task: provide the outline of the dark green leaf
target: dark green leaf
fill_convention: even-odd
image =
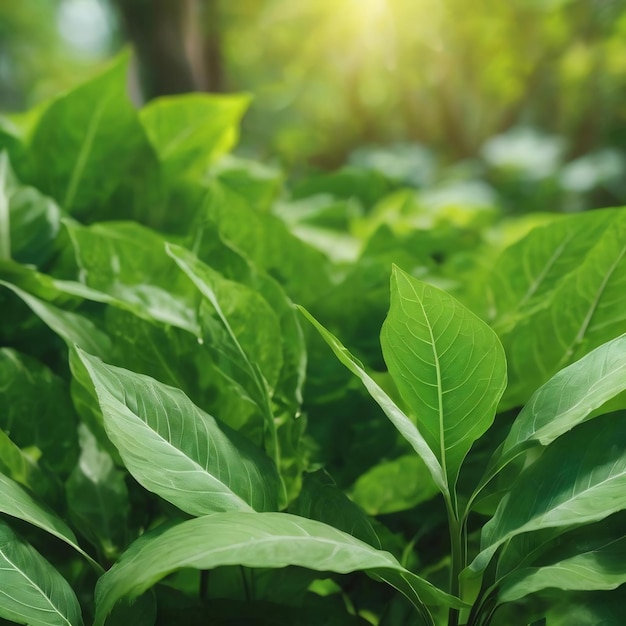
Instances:
[[[106,560],[113,560],[128,542],[129,501],[128,492],[124,478],[125,474],[114,466],[113,460],[104,450],[100,449],[94,435],[82,424],[79,431],[80,436],[81,454],[78,462],[65,485],[70,518],[77,529],[97,547]]]
[[[289,510],[293,514],[323,522],[347,533],[377,548],[381,547],[380,542],[368,518],[359,507],[352,502],[335,484],[328,474],[322,470],[318,470],[317,472],[306,474],[303,480],[302,489],[296,501],[290,505]]]
[[[40,468],[34,457],[20,449],[8,436],[4,431],[0,430],[0,472],[7,476],[28,489],[38,497],[50,502],[57,500],[60,493],[60,484],[51,475]]]
[[[7,259],[12,258],[21,263],[40,265],[50,257],[54,241],[60,229],[61,212],[57,205],[34,188],[19,185],[11,173],[7,155],[4,151],[0,156],[0,258]]]
[[[69,394],[64,382],[38,361],[8,348],[0,348],[0,405],[7,407],[0,415],[0,427],[21,448],[33,447],[38,448],[47,464],[62,474],[67,474],[75,463],[78,453],[78,442],[76,432],[76,420],[71,403]]]

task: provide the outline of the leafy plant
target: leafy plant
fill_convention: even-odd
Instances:
[[[187,95],[157,102],[138,113],[127,103],[121,88],[126,62],[123,56],[98,78],[21,118],[4,120],[0,137],[0,400],[0,619],[33,625],[214,623],[375,624],[562,624],[576,591],[575,607],[589,618],[619,624],[619,586],[625,581],[626,437],[626,325],[622,296],[626,272],[626,211],[613,209],[552,219],[505,246],[491,268],[478,261],[495,215],[453,232],[472,233],[462,250],[456,249],[444,215],[433,214],[432,230],[413,227],[409,237],[386,226],[375,211],[361,220],[362,232],[349,232],[349,209],[330,187],[333,212],[305,195],[275,203],[276,183],[240,161],[237,171],[216,162],[232,143],[245,98]],[[329,255],[326,237],[332,228],[363,244],[352,256]],[[453,269],[473,254],[464,287]],[[368,368],[334,336],[348,336]],[[393,208],[401,196],[395,191],[379,200]],[[334,210],[346,209],[345,220],[334,221]],[[386,283],[392,263],[389,311]]]

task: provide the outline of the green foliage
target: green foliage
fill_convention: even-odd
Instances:
[[[502,220],[498,204],[419,193],[404,174],[371,178],[359,167],[287,189],[256,164],[219,160],[234,140],[246,97],[183,96],[155,102],[139,113],[125,100],[123,56],[99,77],[37,110],[21,128],[0,136],[0,508],[0,619],[26,624],[207,623],[377,624],[476,625],[544,622],[556,626],[574,603],[583,623],[619,624],[626,569],[623,528],[626,503],[624,208],[574,215]],[[348,244],[347,251],[333,252],[338,241]]]

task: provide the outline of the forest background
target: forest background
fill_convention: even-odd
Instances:
[[[295,175],[311,167],[324,169],[367,161],[400,178],[413,177],[412,183],[444,190],[448,197],[463,196],[467,202],[495,204],[512,211],[569,211],[622,204],[626,193],[623,174],[626,166],[622,149],[626,134],[626,3],[620,0],[512,0],[508,2],[441,0],[236,0],[26,0],[0,3],[0,110],[21,111],[95,74],[108,59],[131,42],[138,54],[130,89],[137,104],[157,96],[197,90],[250,93],[254,98],[243,123],[238,153],[282,166]]]

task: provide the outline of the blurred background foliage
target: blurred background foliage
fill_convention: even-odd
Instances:
[[[622,0],[476,0],[470,4],[463,0],[171,0],[5,0],[0,3],[0,109],[20,111],[98,71],[105,61],[129,43],[135,50],[135,72],[128,85],[137,104],[157,96],[188,91],[249,92],[255,97],[244,122],[239,154],[286,166],[292,174],[349,164],[348,168],[364,168],[413,187],[432,187],[436,202],[462,197],[470,204],[495,204],[509,211],[568,211],[625,203],[623,144],[626,138],[626,1]]]

